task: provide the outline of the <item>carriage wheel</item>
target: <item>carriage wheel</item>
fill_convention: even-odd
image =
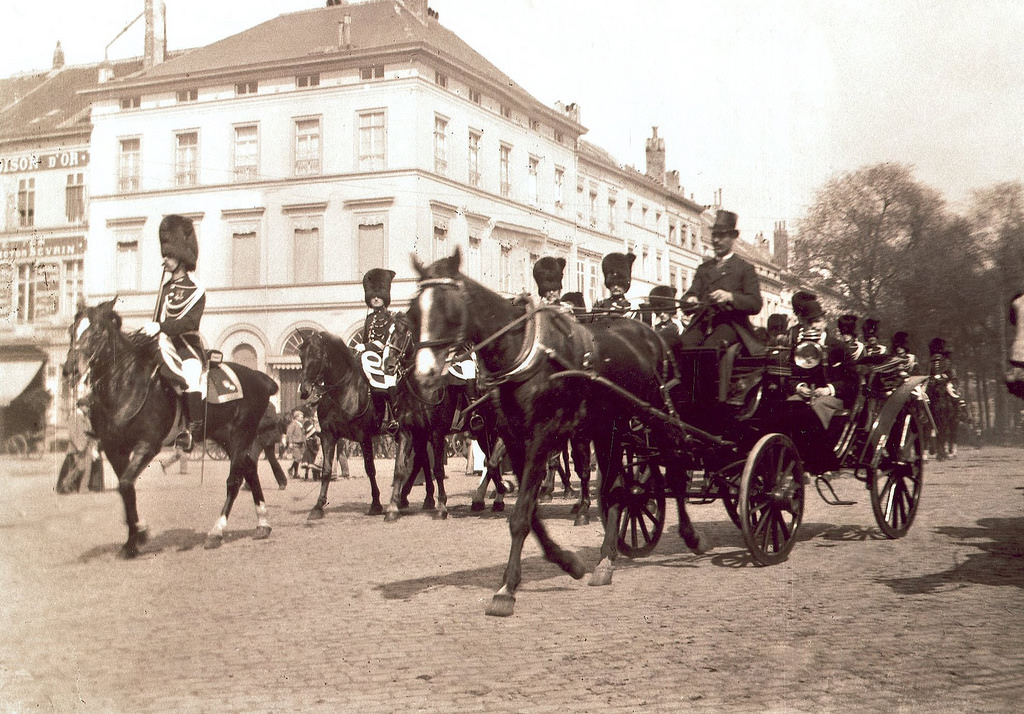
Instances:
[[[878,526],[888,538],[900,538],[907,533],[915,517],[923,485],[923,446],[919,423],[911,410],[905,407],[899,414],[884,445],[882,457],[877,468],[868,470],[868,483],[870,490],[872,507]]]
[[[28,443],[26,438],[22,434],[17,434],[7,439],[4,446],[5,453],[17,456],[22,458],[28,455]]]
[[[803,466],[798,452],[788,437],[776,432],[762,437],[749,453],[741,476],[739,496],[739,517],[745,542],[755,561],[762,565],[770,565],[785,561],[795,542],[796,533],[802,519],[804,503]]]
[[[228,458],[227,452],[217,443],[211,440],[207,440],[205,443],[205,448],[207,456],[213,460],[220,461]]]
[[[618,473],[612,475],[613,486],[608,496],[608,503],[602,502],[602,520],[606,522],[610,504],[620,505],[617,527],[619,552],[629,558],[645,556],[654,550],[664,529],[666,503],[664,478],[659,467],[652,457],[652,450],[640,433],[633,433],[615,445],[620,456],[616,462],[622,465]]]
[[[730,493],[722,496],[722,503],[727,513],[731,520],[737,528],[742,528],[742,522],[740,518],[738,494],[735,494],[730,491]]]

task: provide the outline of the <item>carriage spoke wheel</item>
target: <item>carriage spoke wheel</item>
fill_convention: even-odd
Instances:
[[[897,417],[883,448],[883,453],[877,468],[868,469],[868,483],[870,490],[872,507],[878,526],[888,538],[900,538],[906,534],[915,518],[923,484],[923,444],[918,420],[908,408],[904,408]]]
[[[631,558],[644,556],[652,552],[659,540],[664,529],[666,502],[664,477],[659,467],[651,457],[652,452],[640,434],[633,434],[618,445],[621,466],[608,497],[609,503],[602,503],[602,516],[607,521],[609,506],[614,504],[619,506],[618,521],[616,525],[619,552]]]
[[[781,434],[771,433],[762,437],[749,453],[740,478],[739,503],[739,518],[745,542],[754,560],[760,565],[770,565],[785,561],[795,542],[795,536],[802,519],[804,503],[803,466],[797,450],[789,438]]]

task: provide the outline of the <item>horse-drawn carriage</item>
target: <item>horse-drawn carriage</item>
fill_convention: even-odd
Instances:
[[[738,345],[721,355],[718,350],[703,348],[678,352],[679,382],[669,389],[669,401],[677,414],[668,413],[662,405],[638,404],[632,396],[606,384],[635,405],[642,415],[631,420],[629,429],[617,430],[615,446],[617,472],[607,475],[617,482],[601,512],[608,513],[611,505],[618,505],[618,549],[627,556],[642,556],[654,550],[664,527],[666,497],[673,497],[697,504],[721,500],[729,516],[742,531],[747,546],[755,562],[766,565],[784,561],[793,545],[804,512],[804,486],[813,479],[822,498],[832,505],[849,505],[837,498],[829,480],[841,468],[866,484],[877,525],[888,538],[903,537],[914,521],[923,481],[922,417],[929,415],[923,377],[906,377],[893,362],[868,367],[853,407],[836,413],[826,430],[805,402],[786,399],[785,383],[792,373],[792,354],[802,361],[820,359],[811,349],[772,348],[760,356],[737,356]],[[676,447],[668,453],[658,448],[650,436],[654,428],[668,433]]]

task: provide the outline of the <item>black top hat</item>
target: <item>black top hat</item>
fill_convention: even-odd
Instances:
[[[610,253],[603,258],[601,267],[604,275],[604,281],[606,288],[611,289],[614,285],[628,291],[631,284],[631,267],[636,257],[634,253]]]
[[[176,258],[187,271],[195,271],[198,255],[198,244],[192,220],[187,217],[172,214],[164,217],[159,225],[159,238],[161,246],[161,256]]]
[[[840,334],[844,335],[855,336],[858,317],[853,314],[844,314],[838,318],[837,324]]]
[[[584,310],[586,309],[585,301],[582,292],[566,292],[560,297],[560,302],[570,305],[575,309]]]
[[[726,210],[719,210],[716,214],[714,223],[711,230],[712,234],[721,233],[727,233],[738,234],[737,226],[738,218],[737,214]]]
[[[798,318],[806,320],[812,320],[820,317],[824,315],[824,311],[820,305],[815,294],[805,291],[799,291],[793,295],[792,304],[794,313]]]
[[[866,318],[863,322],[861,327],[863,336],[866,338],[873,337],[877,337],[880,324],[879,320],[872,318]]]
[[[946,341],[940,337],[934,337],[929,343],[929,353],[932,355],[948,355],[949,349]]]
[[[788,319],[787,315],[779,313],[769,315],[766,328],[769,335],[780,335],[786,332],[788,325]]]
[[[385,307],[389,306],[391,301],[390,290],[392,280],[396,274],[394,270],[375,268],[367,271],[362,280],[364,289],[365,302],[369,307],[372,298],[377,297],[382,299]]]
[[[560,257],[556,258],[546,256],[540,258],[533,267],[533,275],[538,288],[538,294],[542,296],[551,291],[561,291],[566,260]]]
[[[892,346],[894,349],[898,348],[909,349],[910,335],[904,331],[898,331],[892,335]]]
[[[648,305],[657,311],[668,311],[673,312],[677,309],[678,304],[675,298],[676,290],[673,286],[665,285],[656,285],[651,290],[648,299]]]

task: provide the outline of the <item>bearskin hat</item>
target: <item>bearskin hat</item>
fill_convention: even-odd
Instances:
[[[946,341],[940,337],[934,337],[929,343],[929,355],[945,355],[949,353],[949,349]]]
[[[636,256],[632,253],[610,253],[603,258],[601,266],[604,277],[605,287],[609,289],[616,286],[628,291],[631,284],[631,268]]]
[[[198,257],[198,244],[192,220],[190,218],[178,215],[168,215],[163,218],[159,227],[159,238],[161,246],[161,256],[177,259],[186,271],[195,271]]]
[[[673,286],[665,285],[656,285],[651,290],[648,299],[648,303],[650,307],[657,311],[666,311],[673,312],[677,309],[678,305],[675,298],[676,290]]]
[[[569,305],[578,310],[586,310],[586,305],[582,292],[566,292],[560,297],[560,302]]]
[[[556,258],[546,256],[540,258],[533,267],[533,276],[538,288],[538,294],[542,296],[549,292],[554,291],[560,292],[562,288],[563,276],[566,260],[560,257]]]
[[[872,318],[866,318],[863,322],[861,327],[863,338],[877,337],[880,326],[879,320]]]
[[[788,327],[788,318],[786,314],[776,313],[769,316],[767,322],[767,331],[770,336],[784,334]]]
[[[819,303],[815,294],[805,291],[799,291],[792,296],[792,304],[794,313],[798,318],[806,320],[812,320],[820,317],[824,315],[824,311]]]
[[[385,307],[389,306],[391,301],[391,297],[390,293],[391,283],[396,274],[394,270],[375,268],[367,271],[362,280],[364,289],[365,302],[369,307],[372,298],[377,297],[381,298]]]
[[[901,348],[909,350],[910,335],[904,331],[896,331],[892,337],[892,345],[893,349]]]
[[[857,316],[853,314],[845,314],[838,317],[837,325],[839,333],[843,335],[856,336]]]

